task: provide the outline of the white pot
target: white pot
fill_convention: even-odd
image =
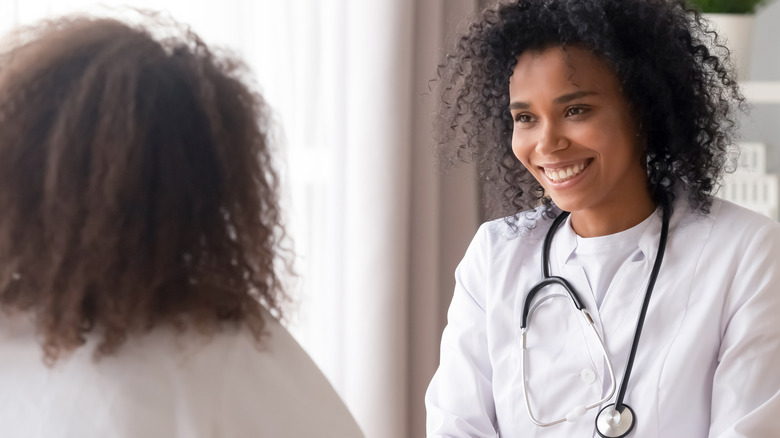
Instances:
[[[721,38],[724,39],[727,47],[731,53],[731,58],[736,70],[738,80],[747,80],[749,77],[749,69],[752,50],[752,45],[754,30],[755,14],[736,14],[708,13],[703,14],[704,18],[711,22]]]

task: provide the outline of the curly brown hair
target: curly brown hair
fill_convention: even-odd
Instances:
[[[45,361],[51,363],[84,343],[88,331],[100,334],[96,357],[115,353],[128,336],[166,323],[207,334],[229,321],[247,325],[259,341],[264,327],[264,308],[279,317],[286,298],[280,278],[290,265],[278,199],[279,184],[269,137],[269,111],[262,97],[246,83],[247,67],[235,57],[213,52],[189,29],[158,16],[146,15],[143,24],[130,25],[114,19],[79,16],[64,17],[17,30],[0,56],[0,271],[0,307],[8,313],[30,314],[42,339]]]
[[[509,79],[520,55],[525,52],[556,46],[579,46],[591,51],[606,62],[619,79],[624,93],[636,113],[636,119],[647,140],[648,185],[653,199],[658,205],[671,205],[677,183],[687,186],[691,206],[707,212],[727,161],[727,149],[736,137],[737,127],[735,112],[744,99],[732,74],[728,51],[698,12],[689,7],[685,0],[502,0],[475,19],[439,68],[439,80],[443,100],[439,115],[439,150],[444,162],[477,160],[483,185],[488,218],[512,215],[543,204],[550,214],[551,201],[541,186],[516,158],[511,147],[513,122],[509,109]],[[506,219],[512,225],[516,219],[511,216]]]

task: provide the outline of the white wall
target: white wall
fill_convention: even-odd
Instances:
[[[757,13],[754,44],[748,80],[763,81],[780,81],[780,37],[780,1],[775,1]],[[767,171],[771,173],[780,173],[780,103],[774,104],[763,104],[754,106],[750,114],[741,118],[742,125],[741,134],[743,140],[763,142],[767,144]]]

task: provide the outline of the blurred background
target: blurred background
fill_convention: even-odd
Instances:
[[[253,70],[253,80],[274,109],[286,188],[285,199],[289,230],[295,245],[299,278],[290,280],[290,290],[296,301],[288,313],[287,325],[337,389],[369,438],[424,436],[424,391],[438,363],[438,345],[452,291],[454,269],[482,218],[474,169],[468,165],[440,171],[434,155],[432,136],[436,100],[431,83],[437,64],[466,18],[493,1],[485,0],[222,0],[218,2],[195,2],[188,0],[134,0],[93,2],[80,0],[0,0],[0,32],[5,33],[15,26],[71,12],[86,12],[123,17],[132,15],[122,5],[164,12],[190,27],[212,46],[223,47],[241,56]],[[779,31],[780,5],[776,2],[758,12],[749,81],[780,81]],[[743,140],[766,143],[767,172],[780,173],[780,97],[777,102],[761,103],[743,121]]]

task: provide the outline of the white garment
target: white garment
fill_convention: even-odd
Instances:
[[[625,400],[637,414],[633,437],[780,437],[780,224],[725,201],[715,199],[709,215],[691,211],[684,193],[676,200],[666,252],[646,318]],[[456,272],[457,284],[442,339],[441,362],[426,395],[428,437],[596,437],[594,420],[599,408],[589,411],[577,421],[541,428],[530,422],[523,397],[520,375],[520,318],[525,294],[541,277],[541,246],[551,222],[536,212],[528,213],[520,222],[520,234],[514,239],[502,219],[482,225]],[[559,418],[577,406],[597,402],[608,389],[603,357],[567,299],[544,300],[528,324],[529,385],[534,413],[542,422]],[[591,293],[579,293],[593,317],[614,365],[618,384],[621,380],[657,247],[661,224],[661,215],[656,213],[637,244],[644,255],[624,268],[626,272],[610,287],[599,310]],[[567,264],[577,238],[570,227],[561,227],[554,237],[551,250],[551,274],[564,276],[579,291],[588,291],[588,284],[581,267]]]
[[[623,268],[645,256],[638,246],[639,239],[652,220],[652,215],[640,223],[624,231],[609,235],[586,238],[576,236],[576,244],[569,258],[569,264],[581,266],[587,279],[596,303],[599,308],[611,284],[619,282],[622,275],[625,271]],[[571,227],[571,215],[562,226]]]
[[[115,355],[93,362],[92,355],[95,339],[49,369],[42,362],[42,352],[29,326],[20,329],[7,321],[0,325],[0,435],[4,438],[227,438],[250,437],[287,438],[310,437],[356,438],[363,436],[349,412],[326,379],[286,330],[274,319],[266,314],[268,334],[259,348],[246,328],[227,328],[208,338],[189,331],[178,335],[172,330],[156,329],[147,335],[130,338]]]

